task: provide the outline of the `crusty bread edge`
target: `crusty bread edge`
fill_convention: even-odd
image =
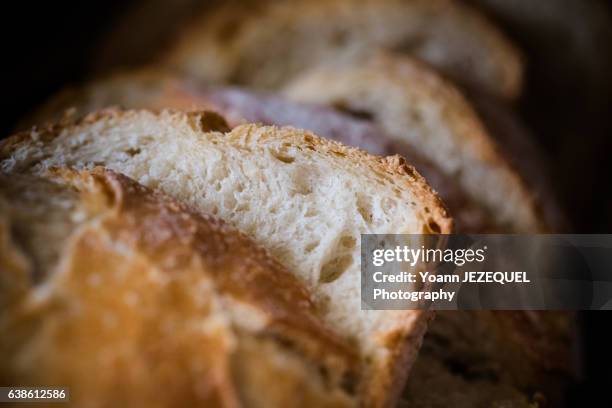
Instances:
[[[294,140],[298,144],[298,133],[301,142],[311,146],[317,150],[344,154],[351,159],[389,174],[398,182],[398,186],[412,191],[415,198],[422,206],[421,212],[427,212],[427,217],[420,217],[425,227],[420,233],[448,234],[452,232],[453,223],[442,201],[421,175],[399,155],[383,157],[372,155],[360,149],[346,146],[340,143],[321,138],[308,131],[296,133]],[[415,359],[428,323],[432,316],[432,311],[410,311],[401,314],[419,314],[408,324],[398,325],[385,334],[386,342],[385,346],[390,352],[389,356],[380,368],[382,372],[373,373],[373,378],[380,377],[375,386],[368,386],[363,395],[368,406],[392,406],[399,396],[408,373]],[[102,120],[123,119],[145,112],[155,114],[155,111],[143,109],[137,110],[124,110],[113,108],[89,114],[82,118],[74,120],[68,118],[61,122],[20,132],[0,142],[0,160],[6,159],[18,148],[32,141],[46,141],[53,140],[65,131],[73,131],[79,128]],[[183,116],[196,132],[205,132],[213,130],[227,131],[222,118],[214,112],[203,111],[185,112],[170,110],[162,110],[160,114]],[[248,127],[257,125],[242,125]]]
[[[223,31],[228,18],[231,26],[256,25],[260,18],[269,19],[277,15],[289,12],[293,15],[303,14],[305,6],[307,11],[314,7],[328,6],[325,2],[309,0],[305,2],[298,2],[292,5],[278,4],[273,1],[249,2],[233,2],[223,3],[215,7],[195,13],[189,21],[185,21],[184,26],[175,32],[173,42],[158,50],[157,56],[151,63],[171,67],[175,70],[185,69],[189,56],[197,53],[197,45],[205,44],[210,52],[221,60],[215,63],[223,64],[225,72],[236,68],[236,60],[240,55],[239,50],[227,46],[220,40],[215,39],[215,29]],[[524,80],[524,57],[521,51],[481,8],[468,3],[451,0],[427,0],[416,4],[416,8],[425,5],[440,14],[452,15],[461,25],[470,27],[470,31],[478,31],[484,39],[481,44],[492,50],[496,60],[494,72],[497,80],[483,79],[462,80],[463,84],[471,87],[484,88],[490,93],[504,100],[514,101],[522,94]],[[218,73],[207,79],[216,82],[231,82],[231,78],[218,77]],[[460,79],[462,75],[454,75],[446,70],[455,80]],[[202,27],[213,27],[213,31],[204,31]],[[390,50],[392,46],[386,46],[382,48]],[[404,7],[415,7],[411,3]]]

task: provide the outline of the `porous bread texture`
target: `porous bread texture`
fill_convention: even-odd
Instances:
[[[340,112],[332,106],[295,102],[281,96],[264,92],[256,92],[237,87],[207,87],[190,80],[157,71],[146,69],[125,72],[94,81],[77,88],[68,88],[53,96],[39,108],[21,122],[20,129],[37,124],[53,122],[68,117],[79,117],[109,106],[120,106],[124,108],[153,109],[165,108],[191,110],[198,109],[212,110],[224,116],[231,127],[247,123],[260,123],[265,125],[290,126],[309,130],[319,135],[351,146],[355,146],[377,155],[400,154],[422,174],[443,199],[453,216],[456,228],[469,228],[470,232],[495,232],[494,215],[466,195],[453,179],[442,172],[430,161],[425,159],[410,146],[403,142],[394,142],[381,127],[373,123],[370,118],[355,118],[350,113]]]
[[[530,190],[501,154],[475,112],[457,89],[434,72],[411,58],[383,53],[374,56],[359,64],[328,64],[315,68],[287,85],[283,93],[291,99],[306,102],[328,104],[349,112],[369,117],[398,142],[407,143],[419,153],[434,163],[447,175],[454,178],[467,194],[492,214],[496,223],[510,230],[520,232],[536,232],[545,228],[540,219],[538,207]]]
[[[466,233],[508,231],[508,226],[493,223],[495,213],[487,217],[473,217],[487,212],[472,200],[465,202],[464,193],[454,182],[454,178],[428,168],[411,147],[402,142],[389,147],[387,134],[371,122],[375,119],[364,112],[356,112],[360,118],[350,118],[349,113],[333,112],[333,107],[292,102],[278,96],[235,88],[208,88],[189,81],[157,72],[139,70],[112,76],[56,95],[30,118],[30,123],[43,122],[50,118],[61,118],[64,111],[72,106],[72,114],[81,115],[109,105],[121,105],[125,107],[183,107],[187,108],[204,107],[222,113],[231,123],[260,122],[267,124],[290,125],[307,128],[321,135],[380,154],[387,152],[401,151],[438,191],[453,213],[458,230]],[[534,388],[549,397],[550,387],[543,388],[547,383],[560,385],[560,381],[550,381],[541,374],[550,371],[545,361],[565,362],[569,353],[562,354],[559,332],[541,328],[530,330],[522,324],[512,324],[497,332],[500,336],[492,336],[489,343],[500,347],[486,347],[480,340],[482,323],[500,321],[512,323],[518,319],[498,312],[491,320],[484,311],[474,316],[466,312],[440,312],[424,339],[425,345],[419,356],[439,360],[457,388],[477,386],[482,381],[493,386],[498,383],[507,388],[515,388],[517,394],[524,393],[523,400],[528,400]],[[495,367],[494,378],[480,378],[472,372],[456,372],[457,357],[449,361],[450,348],[429,347],[437,342],[432,332],[442,332],[451,327],[462,327],[467,334],[462,337],[448,329],[441,344],[451,341],[468,362]],[[413,395],[411,401],[424,398],[429,392],[421,390],[423,381],[410,378],[407,392]],[[521,135],[506,121],[493,129],[502,131],[516,143]],[[531,168],[521,173],[529,175],[530,187],[533,181],[533,166],[541,165],[528,149]],[[411,374],[423,377],[424,366],[420,363]],[[525,149],[512,149],[512,153],[525,155]],[[494,133],[497,142],[508,142],[498,134]],[[492,404],[502,398],[495,399],[492,392],[489,397]],[[539,198],[553,200],[540,192]],[[550,216],[550,204],[543,213]],[[558,345],[560,349],[551,356],[551,348],[556,350]],[[472,395],[459,390],[457,395]],[[488,97],[487,108],[493,102]],[[498,377],[500,372],[505,373],[502,379]],[[524,341],[516,341],[518,334]],[[489,325],[495,329],[501,325]],[[490,376],[485,372],[482,377]]]
[[[240,126],[227,133],[209,131],[210,114],[163,112],[157,115],[146,111],[113,112],[92,115],[76,125],[22,133],[4,142],[0,149],[0,171],[7,173],[28,171],[38,173],[57,165],[84,167],[99,165],[124,173],[145,185],[162,191],[202,211],[215,214],[254,238],[300,278],[314,294],[319,312],[333,328],[358,345],[366,360],[367,397],[372,404],[392,398],[400,391],[402,378],[414,358],[430,314],[422,311],[361,311],[360,296],[360,233],[450,233],[451,221],[440,201],[419,175],[399,157],[379,157],[323,139],[303,130],[249,125]]]
[[[44,176],[13,174],[0,177],[0,203],[8,222],[0,224],[2,255],[0,265],[0,328],[4,334],[0,340],[0,383],[71,387],[70,406],[116,406],[149,407],[191,406],[206,407],[265,406],[284,407],[288,405],[342,407],[356,406],[355,389],[346,386],[348,380],[358,381],[354,352],[318,320],[306,289],[289,273],[243,235],[211,217],[203,217],[172,200],[149,191],[122,176],[101,169],[79,172],[55,169]],[[12,256],[25,261],[10,265],[4,261]],[[55,256],[47,257],[50,243]],[[41,238],[57,241],[42,243]]]
[[[212,12],[207,12],[193,22],[168,53],[167,62],[171,66],[212,83],[227,82],[266,88],[276,88],[296,74],[323,61],[339,60],[356,62],[374,49],[389,49],[416,56],[438,68],[446,74],[462,83],[479,87],[495,95],[512,99],[520,93],[522,78],[522,62],[519,53],[500,31],[478,12],[464,3],[446,0],[303,0],[299,1],[270,1],[258,3],[255,7],[230,3]]]

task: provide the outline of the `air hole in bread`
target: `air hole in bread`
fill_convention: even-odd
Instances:
[[[295,158],[292,156],[282,152],[271,150],[270,151],[271,155],[278,160],[284,163],[285,163],[289,164],[294,162]]]
[[[318,246],[320,242],[319,241],[315,241],[306,245],[305,249],[304,249],[306,253],[310,253],[314,251]]]
[[[344,254],[333,258],[329,261],[325,263],[321,269],[319,276],[319,282],[324,283],[330,283],[336,280],[352,265],[353,259],[350,254]]]
[[[340,238],[340,242],[341,246],[348,249],[352,249],[355,248],[356,244],[356,239],[352,236],[348,235]]]
[[[308,195],[312,193],[312,190],[309,184],[304,182],[298,182],[300,183],[295,183],[295,186],[294,193],[304,195]]]
[[[348,372],[343,376],[343,377],[341,381],[341,387],[345,390],[350,394],[355,394],[353,393],[357,392],[357,387],[359,383],[359,379],[356,373]]]
[[[231,130],[224,117],[215,112],[209,111],[205,111],[200,114],[199,121],[199,127],[201,131],[206,132],[220,132],[225,133]]]
[[[360,119],[366,121],[372,121],[375,119],[375,115],[372,112],[364,110],[356,109],[350,106],[347,102],[339,100],[332,103],[331,106],[336,110],[341,113],[348,115],[356,119]]]
[[[302,168],[296,168],[294,172],[291,173],[291,179],[293,184],[292,189],[294,194],[308,195],[312,193],[313,189],[310,178],[306,170]]]
[[[242,212],[249,211],[250,209],[250,205],[247,203],[241,203],[233,210],[237,212]]]
[[[223,204],[226,209],[235,209],[237,202],[236,198],[230,193],[226,193],[223,199]]]
[[[316,209],[317,208],[312,208],[308,208],[304,215],[304,216],[308,218],[317,216],[319,213]]]
[[[128,156],[133,157],[137,155],[141,152],[141,149],[137,148],[129,148],[124,151]]]
[[[432,219],[429,219],[427,224],[424,228],[424,233],[432,233],[437,234],[441,233],[441,228],[437,222]]]
[[[372,206],[370,201],[367,197],[362,194],[357,194],[356,201],[357,209],[362,218],[366,223],[370,223],[372,220]]]
[[[389,198],[386,198],[382,200],[381,205],[382,208],[385,213],[389,213],[395,211],[393,210],[397,207],[397,203],[396,201]]]

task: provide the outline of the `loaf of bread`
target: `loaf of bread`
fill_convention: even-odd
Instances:
[[[415,142],[403,139],[394,140],[381,128],[383,115],[373,114],[365,108],[351,106],[355,98],[346,103],[336,103],[335,108],[346,112],[337,112],[320,105],[291,102],[281,97],[233,88],[202,87],[192,81],[182,80],[158,73],[147,71],[113,76],[81,88],[66,91],[54,98],[34,116],[36,121],[61,117],[61,112],[72,106],[74,115],[82,115],[109,105],[156,108],[206,108],[221,112],[229,121],[231,126],[252,122],[308,128],[318,134],[380,154],[402,153],[439,192],[457,220],[459,231],[468,232],[521,231],[520,226],[510,226],[500,223],[494,210],[489,212],[469,198],[452,177],[416,152]],[[533,389],[549,396],[551,389],[548,377],[561,377],[568,372],[571,322],[561,316],[548,314],[442,312],[431,327],[431,332],[426,338],[424,353],[425,359],[434,359],[448,371],[441,375],[449,380],[455,378],[454,384],[475,387],[485,384],[490,388],[514,389],[520,400],[532,401]],[[393,70],[384,72],[408,89],[412,83],[426,95],[437,95],[437,99],[422,96],[417,92],[403,104],[409,117],[412,108],[441,105],[436,111],[453,112],[451,104],[443,96],[450,93],[463,107],[468,104],[454,88],[420,65],[399,58],[393,62],[408,64],[402,76],[392,76]],[[438,132],[450,129],[453,143],[460,145],[466,132],[449,120],[430,121]],[[417,372],[409,382],[407,395],[411,400],[427,393],[427,388],[411,386],[413,381],[423,382],[423,374]],[[495,147],[472,110],[466,107],[476,127],[486,140],[485,146]],[[420,127],[421,137],[436,136],[427,128]],[[364,101],[368,88],[362,85],[359,98]],[[459,361],[468,371],[455,372]],[[428,82],[422,78],[432,78],[429,92],[425,92]],[[498,159],[503,163],[505,156],[497,154]],[[470,161],[465,161],[462,166],[470,168]],[[561,382],[552,382],[552,389]],[[465,393],[456,392],[458,398]]]
[[[420,175],[399,156],[379,157],[320,138],[309,132],[295,129],[244,125],[229,131],[217,115],[208,113],[185,113],[165,111],[159,114],[143,111],[108,111],[92,115],[77,123],[40,128],[13,136],[0,144],[0,171],[5,174],[25,173],[42,174],[54,166],[85,167],[101,165],[125,174],[146,186],[162,191],[200,211],[214,214],[251,236],[299,278],[313,294],[315,305],[322,319],[348,342],[356,346],[362,366],[359,394],[363,405],[379,406],[394,401],[402,390],[406,374],[416,356],[430,314],[423,311],[361,311],[360,296],[360,233],[450,233],[451,221],[440,201]]]
[[[126,177],[100,168],[82,172],[57,167],[46,172],[0,175],[0,330],[0,384],[70,387],[70,406],[81,407],[211,407],[356,406],[360,364],[357,351],[329,329],[321,320],[306,288],[290,273],[245,236],[211,216],[193,212],[175,200],[145,188]]]
[[[194,19],[167,54],[166,61],[173,67],[213,83],[226,82],[263,88],[276,88],[296,74],[323,61],[338,60],[355,62],[377,48],[397,51],[417,56],[463,84],[478,87],[503,98],[514,98],[520,93],[522,78],[522,63],[520,55],[511,43],[485,18],[476,11],[461,2],[442,0],[288,0],[256,2],[229,2]]]
[[[448,206],[460,233],[553,233],[565,227],[539,152],[505,103],[514,101],[522,90],[522,56],[495,26],[465,3],[451,0],[348,0],[214,1],[182,0],[175,3],[147,1],[139,29],[153,46],[145,54],[132,20],[105,57],[155,61],[198,80],[173,77],[156,69],[113,76],[60,94],[22,123],[39,126],[0,144],[0,270],[0,322],[0,329],[17,333],[0,341],[0,357],[10,363],[0,369],[0,381],[49,384],[52,377],[74,385],[76,405],[141,406],[356,406],[461,407],[531,408],[557,405],[571,370],[572,320],[566,313],[441,311],[423,338],[431,314],[417,311],[368,312],[359,310],[359,234],[370,232],[450,232],[451,223],[439,200],[415,171],[399,158],[378,158],[319,139],[309,132],[381,155],[399,154],[418,170]],[[215,110],[229,121],[212,114],[109,110],[72,124],[73,119],[112,105],[145,109]],[[80,274],[95,281],[115,270],[127,270],[134,280],[101,288],[74,278]],[[99,381],[86,380],[86,373],[100,369],[99,360],[114,352],[113,365],[102,369]],[[134,313],[133,296],[149,300],[141,309],[162,319]],[[255,278],[246,287],[235,281],[252,267]],[[86,269],[83,245],[93,254],[94,269]],[[206,304],[196,304],[191,295],[196,285]],[[161,265],[166,282],[150,281]],[[98,164],[126,174],[136,181],[108,170],[90,170]],[[77,364],[68,351],[89,356]],[[195,321],[208,329],[192,336]],[[252,89],[281,91],[282,95],[255,93]],[[300,128],[308,131],[253,125],[249,123]],[[188,229],[188,240],[172,220]],[[173,384],[163,395],[159,384]],[[228,245],[216,246],[215,236]],[[164,22],[151,30],[151,21]]]

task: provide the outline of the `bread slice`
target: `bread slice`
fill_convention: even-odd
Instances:
[[[488,113],[488,128],[497,131],[498,140],[492,139],[476,113],[456,89],[424,66],[405,57],[380,55],[359,66],[331,65],[315,69],[288,86],[286,95],[301,101],[330,104],[360,117],[368,117],[400,142],[407,143],[442,169],[447,177],[454,178],[468,195],[495,215],[492,231],[517,233],[554,231],[563,224],[562,215],[550,190],[549,179],[541,178],[543,164],[529,142],[516,127],[516,123],[493,104],[480,103],[480,111]],[[448,369],[448,375],[460,384],[472,382],[513,389],[525,401],[531,401],[535,390],[542,395],[553,396],[568,383],[573,371],[571,367],[572,317],[565,314],[511,312],[440,312],[424,341],[423,357],[435,359]],[[418,390],[422,388],[425,368],[421,364],[410,380],[406,392],[409,400],[423,399]],[[460,232],[473,232],[473,225],[462,223]],[[508,157],[520,158],[513,161],[518,167],[511,166]],[[459,405],[458,401],[446,400],[449,405]],[[491,341],[482,341],[484,335]],[[497,142],[502,142],[503,152]]]
[[[322,136],[365,149],[374,154],[399,154],[407,158],[440,194],[450,209],[459,229],[472,232],[531,231],[538,229],[558,232],[567,230],[567,223],[552,188],[545,157],[534,143],[529,133],[516,117],[496,99],[482,93],[470,92],[468,101],[453,86],[427,67],[410,58],[391,54],[380,54],[370,59],[362,69],[333,65],[311,71],[288,85],[285,94],[294,100],[234,87],[212,87],[159,70],[144,69],[112,75],[79,87],[69,88],[55,95],[20,124],[21,129],[36,124],[59,120],[68,112],[73,116],[80,116],[110,106],[156,109],[168,108],[189,110],[200,109],[215,110],[228,119],[230,126],[252,122],[275,125],[287,125],[311,130]],[[495,190],[513,191],[512,195],[525,201],[517,206],[497,197],[486,197],[487,190],[479,181],[465,180],[457,184],[457,172],[477,171],[483,166],[486,174],[491,168],[498,178],[507,178]],[[390,87],[397,88],[394,94],[405,108],[400,122],[391,114],[373,116],[366,108],[370,102],[386,112],[390,104],[372,102]],[[442,133],[448,133],[450,147],[460,151],[465,140],[470,140],[477,156],[459,161],[445,157],[430,157],[437,152]],[[318,81],[322,86],[348,71],[354,72],[331,89],[318,91]],[[354,95],[341,96],[353,79],[359,79],[360,84]],[[535,221],[508,221],[508,216],[515,218],[524,209]],[[427,124],[417,118],[429,105],[431,113]],[[360,101],[342,102],[358,94],[370,94]],[[513,207],[505,210],[507,219],[500,217],[499,208]],[[367,80],[368,72],[378,70],[382,72]],[[430,149],[426,154],[422,151],[428,144],[421,141],[430,142]],[[460,157],[465,152],[451,152]],[[407,125],[406,129],[397,129],[402,125]],[[491,155],[496,163],[489,163]]]
[[[274,94],[252,91],[236,87],[216,87],[204,86],[191,79],[180,78],[162,71],[145,69],[125,72],[94,81],[79,87],[67,88],[52,97],[38,109],[22,121],[18,128],[24,129],[37,124],[58,121],[65,117],[79,117],[110,106],[120,106],[124,108],[206,110],[218,112],[226,118],[230,127],[248,123],[260,123],[265,125],[290,126],[309,130],[321,136],[363,149],[373,154],[384,155],[399,154],[407,159],[438,193],[453,215],[455,226],[460,230],[475,232],[492,232],[497,230],[495,216],[468,197],[452,178],[443,173],[436,165],[419,154],[409,145],[393,141],[382,128],[367,118],[358,118],[324,105],[295,102]]]
[[[295,75],[322,62],[337,60],[355,62],[376,49],[396,50],[402,53],[413,55],[429,63],[464,85],[477,86],[501,98],[514,98],[520,93],[522,78],[522,64],[520,55],[511,43],[484,17],[464,3],[447,0],[290,0],[284,1],[244,2],[230,2],[212,12],[208,11],[190,24],[166,58],[168,65],[213,83],[223,82],[267,88],[276,88]]]
[[[0,147],[0,170],[4,173],[26,172],[41,173],[54,166],[88,167],[99,164],[126,174],[146,186],[160,190],[199,210],[217,215],[255,239],[295,274],[313,292],[318,312],[329,325],[358,347],[364,366],[362,388],[364,405],[379,406],[393,400],[401,390],[406,373],[413,361],[430,315],[423,311],[361,311],[360,298],[360,233],[450,233],[451,221],[440,201],[421,177],[399,157],[376,157],[359,150],[319,138],[310,132],[293,129],[250,125],[238,126],[231,131],[221,128],[218,115],[203,113],[185,113],[165,111],[159,114],[143,111],[111,111],[92,115],[77,124],[37,129],[19,134],[5,141]]]
[[[481,92],[470,89],[466,96],[485,125],[489,133],[500,148],[500,152],[507,161],[517,172],[530,189],[540,209],[539,213],[548,230],[557,233],[568,233],[572,231],[570,223],[562,207],[556,190],[559,186],[551,173],[553,166],[550,155],[544,150],[535,134],[528,128],[517,112],[506,103]]]
[[[320,321],[308,291],[300,282],[249,239],[213,217],[197,214],[176,201],[151,191],[121,175],[99,168],[87,172],[55,169],[45,175],[18,174],[0,175],[0,247],[2,254],[0,265],[0,327],[4,335],[0,337],[0,381],[4,384],[27,384],[31,386],[69,386],[72,406],[190,407],[285,406],[357,406],[357,401],[350,382],[358,378],[357,353]]]
[[[507,231],[524,232],[544,231],[547,227],[541,218],[539,206],[526,183],[507,162],[487,132],[485,127],[468,102],[454,86],[412,58],[385,54],[380,54],[358,64],[329,64],[314,69],[287,85],[284,94],[298,101],[327,104],[356,115],[369,117],[397,141],[408,144],[419,153],[434,163],[448,176],[453,178],[470,197],[494,214],[496,222]]]

